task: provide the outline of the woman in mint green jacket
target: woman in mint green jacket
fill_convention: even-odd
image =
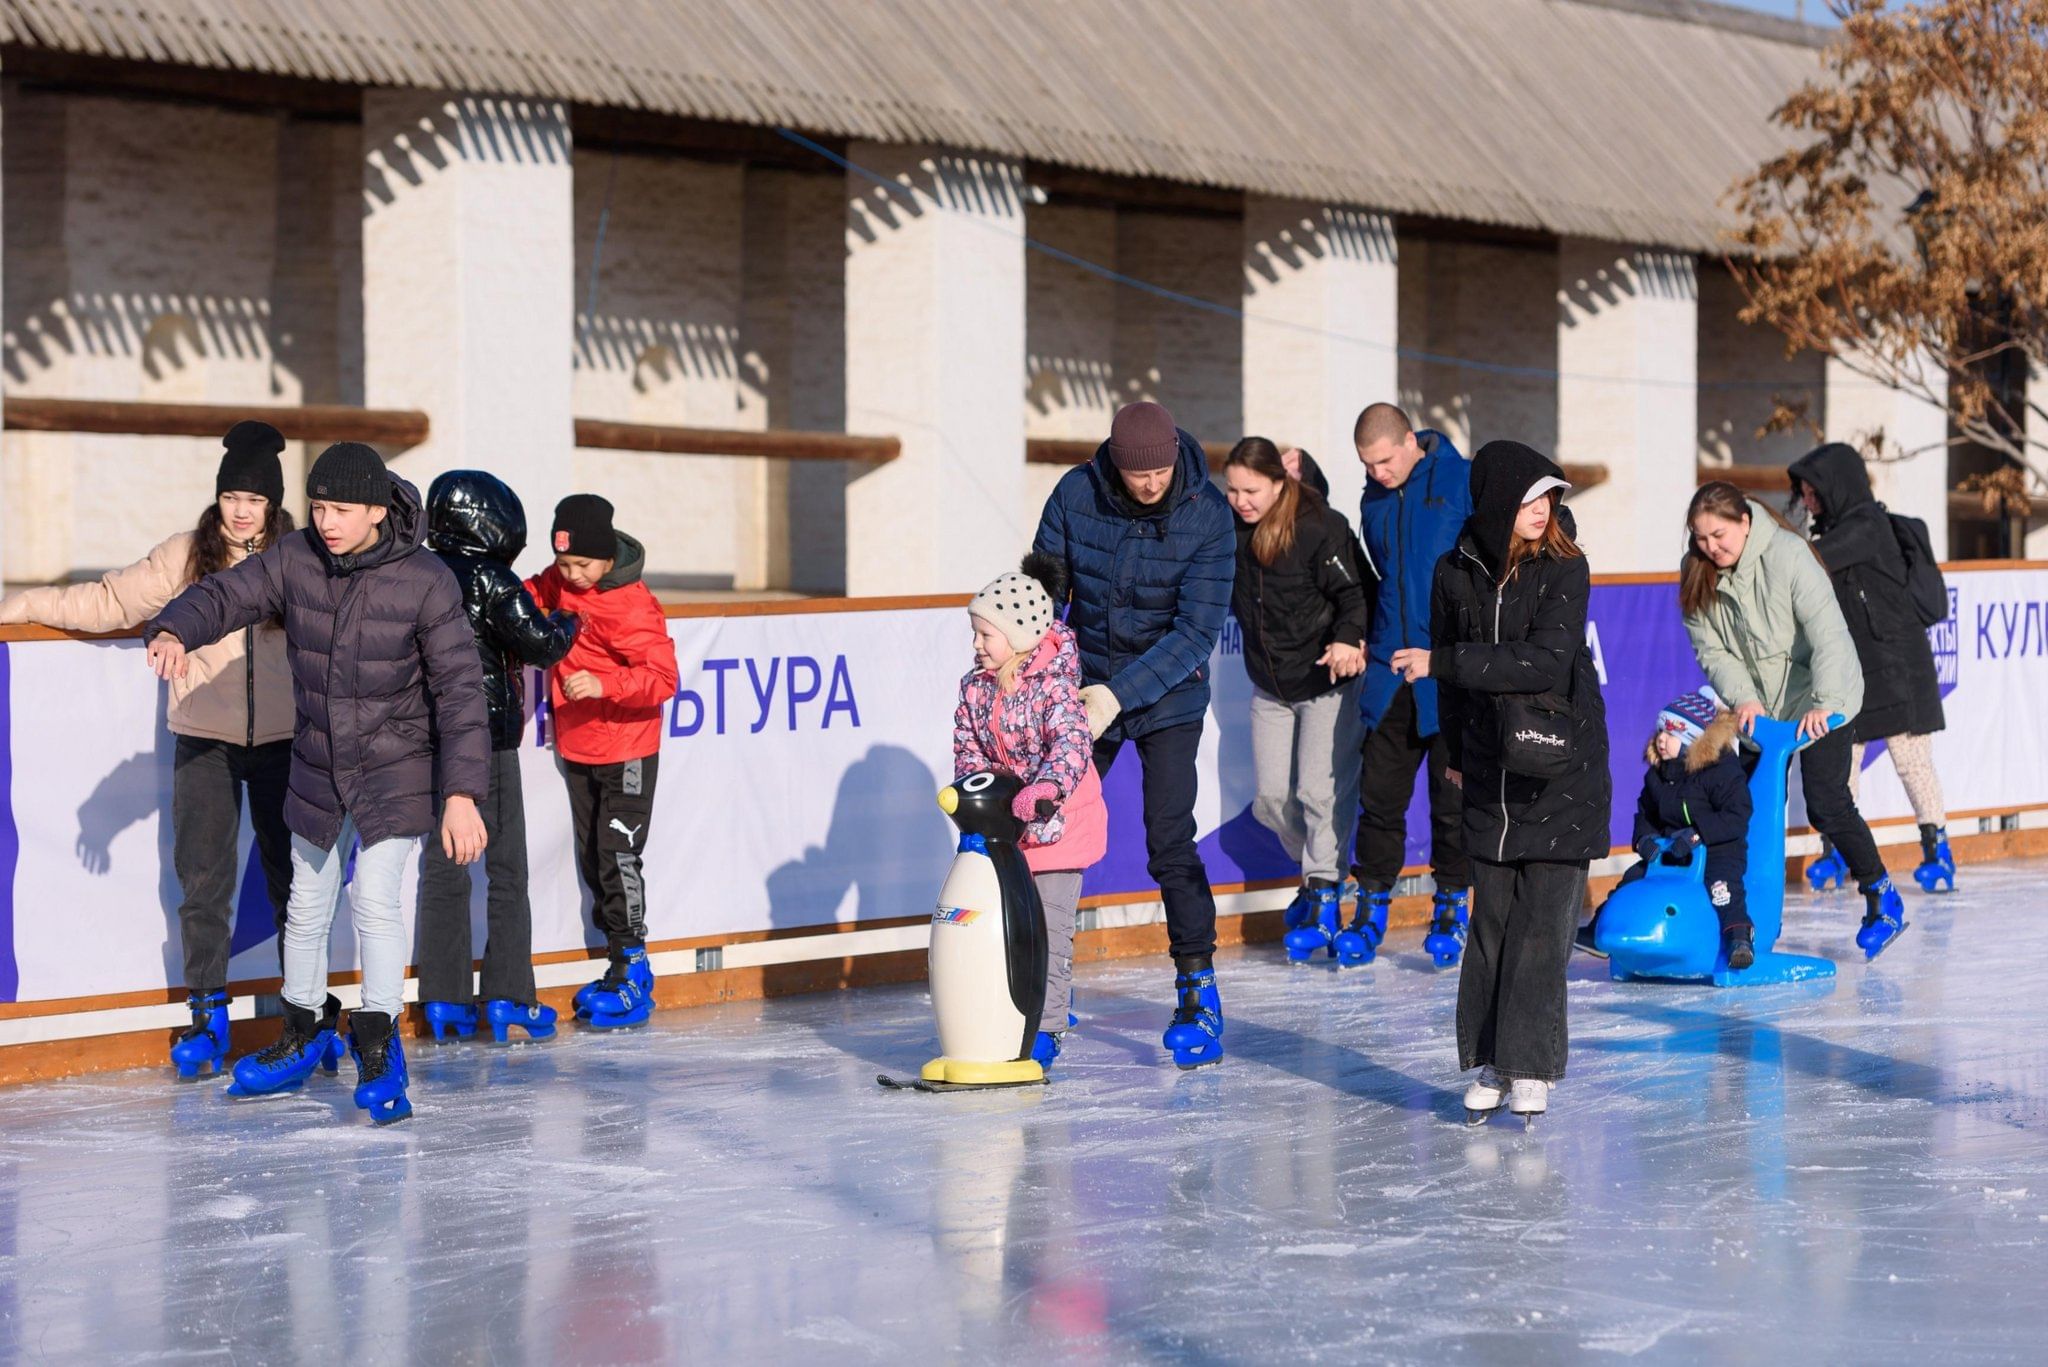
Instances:
[[[1849,787],[1853,750],[1849,728],[1827,729],[1830,714],[1852,719],[1862,708],[1864,683],[1860,662],[1827,571],[1810,546],[1763,504],[1747,499],[1733,484],[1714,482],[1699,488],[1688,510],[1689,549],[1682,564],[1680,596],[1690,642],[1712,686],[1748,732],[1759,715],[1798,723],[1802,738],[1818,738],[1802,752],[1799,772],[1809,820],[1844,857],[1867,903],[1856,943],[1873,959],[1905,929],[1903,906]]]

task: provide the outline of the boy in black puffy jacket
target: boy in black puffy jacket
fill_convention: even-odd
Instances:
[[[417,932],[421,1006],[436,1040],[469,1035],[483,1022],[500,1044],[515,1026],[537,1040],[554,1034],[556,1012],[538,1003],[531,961],[532,938],[523,804],[518,753],[524,719],[522,669],[550,667],[566,655],[578,632],[574,616],[542,612],[511,567],[527,542],[523,508],[515,493],[498,478],[482,471],[456,470],[440,474],[428,489],[428,546],[456,576],[482,664],[491,743],[489,792],[479,806],[486,827],[487,933],[482,965],[482,1014],[476,1005],[470,922],[471,872],[429,844],[424,857]]]
[[[1689,862],[1697,845],[1706,845],[1705,886],[1717,913],[1730,968],[1742,969],[1754,962],[1752,925],[1747,915],[1744,883],[1748,854],[1747,835],[1753,809],[1746,773],[1739,754],[1739,721],[1708,692],[1694,692],[1672,702],[1660,712],[1645,757],[1649,766],[1637,807],[1632,840],[1641,861],[1623,874],[1623,885],[1643,878],[1663,839],[1671,842],[1661,857],[1672,863]],[[1580,932],[1579,944],[1591,950],[1592,925]]]

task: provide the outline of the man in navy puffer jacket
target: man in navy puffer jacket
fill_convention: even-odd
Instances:
[[[1234,575],[1235,543],[1230,508],[1211,482],[1205,451],[1160,405],[1143,401],[1123,407],[1093,461],[1064,475],[1045,505],[1034,548],[1063,560],[1073,587],[1068,619],[1079,644],[1096,766],[1105,776],[1126,739],[1135,744],[1142,770],[1149,873],[1162,890],[1180,1001],[1164,1041],[1184,1068],[1220,1059],[1221,1012],[1213,980],[1215,902],[1195,841],[1196,756],[1209,697],[1208,662],[1228,611]]]

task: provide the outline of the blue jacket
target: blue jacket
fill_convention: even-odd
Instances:
[[[1361,714],[1368,730],[1377,725],[1403,682],[1390,666],[1393,652],[1406,647],[1431,648],[1431,599],[1436,563],[1454,547],[1471,511],[1469,464],[1444,434],[1426,428],[1415,433],[1424,455],[1400,489],[1389,489],[1368,479],[1361,503],[1359,533],[1372,572],[1379,577],[1367,640],[1367,667],[1360,695]],[[1431,736],[1439,730],[1436,682],[1428,678],[1415,685],[1414,698],[1420,735]]]
[[[1230,506],[1211,482],[1205,453],[1192,436],[1182,430],[1174,483],[1161,503],[1146,508],[1129,499],[1103,445],[1090,463],[1066,473],[1046,502],[1033,548],[1064,560],[1073,589],[1068,621],[1078,640],[1085,685],[1108,684],[1123,709],[1104,739],[1130,738],[1202,718],[1209,700],[1208,664],[1229,608],[1235,569],[1235,539]]]

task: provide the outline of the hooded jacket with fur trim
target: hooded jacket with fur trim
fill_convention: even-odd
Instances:
[[[1739,724],[1734,713],[1723,710],[1694,743],[1673,760],[1658,759],[1654,736],[1644,752],[1649,766],[1639,798],[1632,841],[1638,845],[1651,836],[1668,836],[1690,827],[1709,848],[1745,841],[1753,809],[1747,777],[1741,762]]]

